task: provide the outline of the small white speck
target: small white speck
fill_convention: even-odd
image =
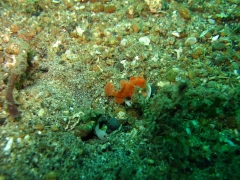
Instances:
[[[59,41],[58,39],[53,45],[54,48],[58,47],[61,43],[60,39]]]
[[[211,42],[217,41],[219,37],[219,35],[217,35],[213,37],[212,38]]]
[[[11,151],[13,143],[13,137],[10,137],[6,139],[8,140],[8,141],[6,145],[3,150],[5,154],[5,155],[9,155]]]
[[[139,43],[147,46],[150,44],[150,40],[147,36],[143,36],[145,37],[141,37],[139,40]]]
[[[78,35],[81,36],[82,36],[82,35],[85,30],[78,26],[77,25],[76,30]]]
[[[239,75],[238,70],[234,70],[234,74],[238,76]]]
[[[178,32],[174,31],[173,30],[172,35],[176,37],[180,37],[180,34]]]

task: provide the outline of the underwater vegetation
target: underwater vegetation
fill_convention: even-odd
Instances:
[[[216,179],[231,180],[240,179],[240,124],[240,30],[239,21],[240,17],[239,0],[187,0],[40,0],[0,0],[0,180],[27,179],[33,180],[82,179],[126,180],[207,179]]]
[[[209,177],[209,173],[218,174],[220,179],[224,179],[230,176],[234,179],[238,179],[240,175],[236,170],[240,163],[240,159],[239,155],[240,151],[239,145],[238,134],[237,132],[240,128],[239,113],[240,103],[239,99],[240,95],[239,87],[222,90],[208,86],[201,86],[194,88],[184,82],[177,85],[164,86],[150,101],[144,109],[144,117],[146,129],[143,137],[150,138],[155,150],[156,156],[155,160],[160,159],[164,159],[168,164],[168,169],[167,178],[184,178],[186,173],[192,178],[198,171],[202,171],[201,177]],[[228,165],[224,168],[226,162]]]

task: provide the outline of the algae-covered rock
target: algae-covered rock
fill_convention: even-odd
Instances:
[[[91,121],[85,124],[82,124],[78,126],[75,127],[75,129],[74,134],[77,136],[81,136],[79,137],[84,138],[88,136],[93,130],[95,122],[93,121]]]
[[[23,74],[26,70],[28,66],[27,59],[28,52],[30,48],[29,44],[21,39],[11,39],[8,43],[6,47],[5,52],[10,55],[13,55],[15,61],[14,64],[15,64],[13,70],[12,68],[12,73],[18,74],[19,75]]]
[[[184,7],[180,7],[179,9],[178,7],[178,11],[182,18],[187,19],[191,19],[191,17],[190,10],[188,8]]]
[[[233,13],[236,18],[239,18],[240,16],[240,6],[236,7],[236,8]]]
[[[212,50],[215,51],[222,51],[226,49],[226,45],[222,43],[218,42],[214,43],[212,46]]]
[[[148,5],[150,10],[152,13],[156,13],[160,11],[162,8],[162,0],[144,0],[147,4]]]

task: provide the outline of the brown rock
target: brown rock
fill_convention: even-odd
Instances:
[[[104,7],[102,3],[98,3],[94,4],[94,6],[92,8],[92,12],[96,13],[103,12],[104,11]]]
[[[182,18],[186,19],[190,19],[191,17],[190,10],[189,9],[185,7],[183,9],[182,7],[178,9],[178,11]]]
[[[137,33],[141,30],[139,29],[141,29],[139,24],[137,23],[133,23],[131,26],[134,32]]]
[[[105,6],[104,8],[104,12],[107,13],[114,13],[116,9],[117,8],[113,5],[108,5],[110,6]]]

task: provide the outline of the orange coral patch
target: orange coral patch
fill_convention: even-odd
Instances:
[[[110,82],[106,84],[105,88],[105,92],[107,96],[113,96],[114,92],[114,87],[113,83]]]
[[[146,86],[146,80],[142,77],[138,76],[136,77],[131,77],[129,82],[125,80],[123,80],[120,82],[121,88],[119,91],[116,91],[115,92],[113,83],[110,82],[106,84],[105,88],[105,92],[107,96],[114,96],[115,101],[120,104],[122,104],[124,101],[124,99],[129,97],[132,98],[132,97],[135,92],[135,87],[145,88]]]
[[[122,98],[132,97],[131,96],[133,95],[134,91],[134,86],[127,81],[125,80],[123,80],[120,82],[121,86],[121,90],[115,93],[117,94],[115,96]]]
[[[145,88],[146,84],[146,80],[142,77],[139,76],[135,77],[131,77],[130,79],[130,83],[135,86],[143,88]]]

